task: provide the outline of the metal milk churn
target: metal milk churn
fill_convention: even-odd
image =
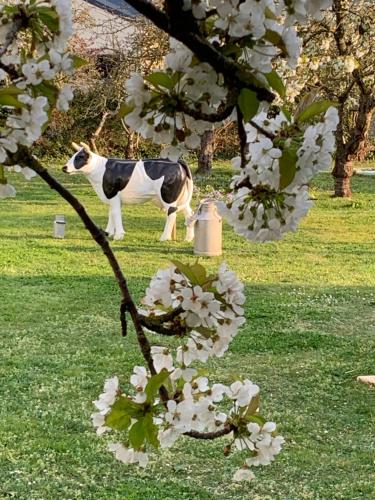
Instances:
[[[56,238],[60,238],[60,239],[64,238],[65,234],[65,228],[66,224],[65,217],[64,215],[55,215],[54,224],[54,231],[53,236]]]
[[[222,219],[218,212],[216,202],[208,199],[202,201],[199,206],[195,217],[196,221],[195,226],[194,254],[205,256],[218,256],[222,254]]]

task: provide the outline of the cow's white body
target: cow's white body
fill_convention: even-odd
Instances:
[[[185,240],[190,241],[194,238],[194,223],[192,220],[192,211],[190,205],[192,196],[193,186],[191,178],[187,178],[180,193],[175,201],[168,203],[164,201],[161,191],[164,180],[164,176],[154,180],[147,175],[144,164],[142,160],[137,161],[126,185],[124,189],[120,190],[113,197],[109,198],[103,190],[104,177],[109,159],[95,154],[90,151],[87,163],[83,167],[75,168],[74,163],[75,154],[64,167],[64,171],[71,174],[81,172],[85,174],[101,201],[109,205],[109,217],[106,232],[117,240],[122,239],[125,233],[122,221],[121,204],[140,204],[151,201],[157,206],[167,212],[167,219],[163,233],[160,240],[166,240],[171,239],[173,227],[176,220],[176,212],[183,211],[185,218],[185,223],[187,228]],[[153,160],[157,163],[159,160]]]
[[[145,171],[143,161],[139,161],[136,165],[132,175],[128,184],[124,190],[122,190],[120,194],[122,203],[127,204],[141,204],[150,201],[154,203],[160,208],[165,208],[162,203],[160,197],[161,187],[163,183],[163,178],[153,180],[148,177]]]

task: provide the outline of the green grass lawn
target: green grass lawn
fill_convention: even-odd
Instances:
[[[145,471],[119,464],[105,449],[105,439],[97,437],[91,425],[92,400],[99,396],[104,379],[117,373],[125,384],[134,365],[142,362],[132,329],[126,339],[121,338],[118,317],[119,293],[105,259],[69,206],[36,178],[30,183],[17,179],[18,196],[11,200],[0,200],[0,340],[0,498],[33,499],[279,499],[340,499],[375,498],[374,448],[375,390],[356,382],[357,374],[375,374],[374,338],[375,318],[375,178],[354,177],[352,200],[330,198],[331,178],[321,173],[310,189],[317,202],[297,233],[288,235],[283,242],[262,245],[252,244],[234,235],[228,227],[224,228],[224,258],[247,285],[247,324],[232,344],[229,353],[221,360],[212,360],[207,367],[211,377],[228,384],[234,374],[245,375],[262,386],[263,413],[280,424],[280,431],[287,440],[284,451],[271,466],[256,469],[256,480],[250,484],[235,484],[229,480],[242,459],[235,455],[225,459],[222,453],[224,441],[198,442],[185,438],[179,445],[158,456]],[[165,216],[152,206],[125,207],[126,240],[112,244],[136,298],[140,299],[151,275],[171,258],[192,259],[192,245],[182,241],[183,225],[180,219],[177,242],[158,242]],[[57,175],[84,203],[95,220],[105,228],[107,212],[84,179]],[[61,212],[68,220],[66,240],[52,239],[53,217]],[[225,186],[230,172],[223,167],[215,170],[215,187]],[[209,268],[217,266],[222,258],[203,259]],[[200,181],[201,191],[209,191],[208,181]],[[159,345],[162,341],[155,337],[151,340]]]

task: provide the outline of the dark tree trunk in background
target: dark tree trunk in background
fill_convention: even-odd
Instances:
[[[206,175],[211,173],[212,167],[212,163],[214,151],[214,131],[212,130],[204,132],[201,138],[201,144],[198,159],[198,168],[196,173],[199,175]]]
[[[336,133],[337,149],[334,168],[332,174],[335,180],[335,191],[334,196],[339,197],[352,197],[351,186],[351,178],[353,174],[353,162],[366,148],[368,140],[368,135],[371,124],[372,115],[375,103],[375,99],[366,94],[362,94],[359,103],[358,113],[354,125],[350,131],[350,135],[348,141],[344,142],[343,118],[344,110],[344,103],[339,106],[339,115],[340,121]]]
[[[363,137],[360,141],[359,148],[358,146],[357,159],[359,161],[364,161],[368,152],[369,148],[369,133],[371,126],[373,114],[373,109],[370,110],[372,111],[367,112],[366,115],[365,120]]]
[[[337,154],[335,161],[334,169],[332,174],[335,180],[335,190],[334,197],[346,197],[350,198],[352,196],[351,187],[351,178],[353,174],[353,164]]]

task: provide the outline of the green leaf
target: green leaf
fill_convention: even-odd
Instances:
[[[32,29],[33,45],[37,41],[41,42],[44,41],[44,31],[43,24],[40,19],[36,18],[32,18],[30,22],[30,28]]]
[[[266,423],[266,419],[260,415],[258,414],[254,415],[251,415],[248,419],[249,422],[253,422],[258,424],[261,427]]]
[[[190,266],[181,262],[177,260],[171,260],[171,261],[181,273],[185,275],[193,285],[197,283],[196,282],[195,276],[191,270]]]
[[[129,415],[132,418],[138,419],[143,413],[143,408],[140,404],[136,403],[129,398],[122,396],[120,396],[112,406],[112,410],[120,411],[125,414]]]
[[[76,55],[72,55],[74,56],[71,56],[73,68],[76,69],[88,64],[88,62],[87,60]]]
[[[11,87],[6,87],[0,88],[0,95],[18,95],[24,93],[25,91],[14,86],[9,86]]]
[[[177,267],[177,269],[187,277],[193,286],[198,285],[202,286],[206,282],[207,278],[206,272],[205,268],[196,261],[192,266],[187,264],[183,264],[182,262],[175,260],[170,261]]]
[[[37,8],[37,12],[40,14],[45,14],[55,18],[55,19],[59,19],[59,17],[56,11],[53,9],[49,7],[45,6],[42,6]]]
[[[296,121],[303,123],[308,121],[313,118],[325,112],[332,106],[337,106],[338,102],[325,100],[324,101],[320,101],[312,103],[311,105],[306,108],[297,116]]]
[[[194,330],[201,334],[206,338],[208,338],[212,337],[213,333],[214,333],[213,330],[202,326],[198,326],[200,327],[195,327]]]
[[[281,109],[283,113],[290,123],[291,121],[292,123],[292,115],[290,111],[288,110],[286,106],[283,106]]]
[[[55,11],[51,9],[47,8],[40,8],[39,10],[38,8],[39,16],[39,17],[44,25],[52,32],[54,32],[54,33],[59,31],[59,19]]]
[[[153,85],[157,87],[162,87],[166,88],[170,90],[174,87],[174,81],[171,77],[171,76],[164,72],[154,72],[144,78]]]
[[[163,385],[167,378],[168,378],[169,374],[168,370],[164,369],[163,369],[157,374],[152,376],[149,380],[145,388],[145,392],[147,396],[147,402],[149,402],[153,401],[158,392],[159,388]]]
[[[275,31],[271,30],[266,30],[266,33],[264,37],[267,41],[271,42],[271,43],[285,52],[286,52],[286,49],[284,41],[281,35]]]
[[[250,416],[255,415],[259,408],[260,402],[260,397],[258,393],[257,395],[252,398],[250,403],[246,411],[246,412],[245,416],[250,417]]]
[[[269,19],[277,21],[278,19],[277,17],[272,11],[269,7],[266,7],[265,11],[265,15],[266,19]]]
[[[55,104],[58,97],[59,91],[59,90],[56,86],[51,83],[47,81],[43,81],[43,82],[33,87],[38,93],[40,95],[44,95],[48,100],[51,105]]]
[[[122,102],[118,113],[118,117],[121,119],[122,119],[127,115],[133,111],[135,107],[133,104],[129,104],[126,102]]]
[[[15,6],[7,5],[5,5],[2,10],[3,13],[9,15],[17,13],[19,10],[19,5]]]
[[[25,104],[19,101],[12,95],[7,94],[3,94],[1,95],[0,96],[0,105],[3,106],[9,106],[20,109],[21,108],[25,108],[26,106]]]
[[[141,448],[142,445],[146,437],[146,430],[144,424],[144,419],[143,417],[138,420],[138,421],[134,423],[130,429],[129,434],[129,440],[132,447],[137,450],[137,449]]]
[[[203,286],[207,280],[207,274],[206,269],[202,265],[198,263],[197,259],[196,262],[191,266],[191,270],[196,278],[197,282],[200,286]]]
[[[280,97],[284,98],[286,94],[286,89],[282,80],[278,73],[274,70],[269,73],[265,74],[264,74],[271,88],[275,90],[280,96]]]
[[[250,121],[256,114],[258,110],[260,104],[257,98],[256,93],[246,88],[242,88],[238,100],[238,104],[243,116],[244,122],[246,123]]]
[[[280,182],[279,187],[281,191],[288,186],[293,180],[296,172],[297,152],[295,149],[284,149],[281,157],[279,160]]]
[[[147,441],[154,447],[157,448],[159,447],[158,432],[158,427],[154,424],[153,419],[153,417],[151,413],[147,413],[144,418],[144,428],[146,436]]]
[[[131,423],[131,417],[127,414],[120,410],[112,408],[111,412],[105,416],[105,421],[106,425],[111,428],[117,430],[127,430]]]

